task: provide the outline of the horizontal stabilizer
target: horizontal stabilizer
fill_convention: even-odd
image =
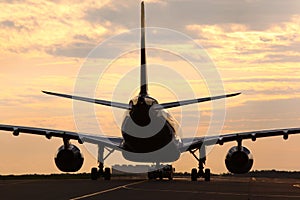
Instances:
[[[164,103],[156,105],[154,106],[157,106],[153,109],[164,109],[176,107],[183,106],[191,104],[193,104],[197,103],[210,101],[220,99],[236,96],[242,93],[232,93],[234,94],[229,94],[216,96],[212,97],[207,97],[195,99],[179,101],[174,102]]]
[[[80,101],[90,102],[91,103],[100,104],[102,105],[114,107],[124,109],[130,110],[131,109],[129,105],[127,104],[115,102],[103,100],[95,99],[84,97],[75,96],[64,94],[57,93],[45,91],[41,91],[44,93],[50,95],[58,96],[60,97],[72,99]]]

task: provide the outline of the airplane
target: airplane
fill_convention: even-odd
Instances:
[[[223,145],[224,143],[236,141],[237,145],[232,147],[228,152],[225,159],[225,163],[229,172],[236,174],[246,173],[249,172],[253,164],[253,157],[249,149],[242,145],[242,141],[251,139],[253,142],[258,138],[277,136],[283,136],[283,139],[288,139],[289,135],[300,133],[300,128],[290,128],[267,130],[262,130],[202,137],[186,138],[180,138],[176,129],[179,125],[172,115],[167,112],[167,109],[182,106],[232,97],[239,95],[241,93],[235,93],[209,97],[177,101],[164,103],[160,103],[148,94],[147,68],[146,59],[145,30],[145,22],[144,2],[141,3],[141,42],[140,53],[141,57],[140,70],[140,89],[139,94],[127,103],[123,103],[77,96],[47,91],[41,91],[45,94],[113,107],[125,110],[125,116],[122,125],[121,131],[122,137],[108,137],[104,135],[96,135],[86,134],[68,131],[22,126],[0,124],[0,130],[5,131],[11,131],[14,136],[18,136],[21,133],[45,136],[48,140],[53,137],[62,138],[63,144],[58,150],[58,152],[54,160],[58,169],[64,172],[76,172],[83,166],[84,159],[79,148],[69,141],[77,140],[79,144],[88,143],[94,144],[98,146],[98,167],[91,168],[91,179],[95,180],[103,176],[105,180],[110,180],[111,176],[110,168],[104,168],[104,153],[104,149],[109,148],[111,153],[114,151],[120,151],[126,160],[137,162],[154,163],[171,163],[179,159],[181,154],[185,152],[190,152],[198,162],[198,168],[191,169],[191,180],[196,182],[198,178],[204,178],[205,181],[210,181],[210,169],[204,169],[206,158],[206,147],[213,145]],[[148,179],[162,178],[162,173],[168,170],[165,166],[163,169],[157,169],[148,172]],[[172,179],[171,173],[167,173],[169,179]],[[197,150],[199,153],[198,157],[196,154]]]

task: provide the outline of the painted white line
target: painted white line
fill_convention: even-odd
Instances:
[[[300,184],[294,184],[293,187],[300,188]]]
[[[251,177],[251,181],[256,181],[257,179],[255,177]]]
[[[97,192],[89,194],[88,194],[81,196],[69,199],[72,200],[78,200],[94,196],[109,192],[117,190],[122,188],[126,188],[128,186],[136,185],[147,181],[145,180],[141,181],[136,182],[123,185],[112,188],[105,190],[104,190]]]
[[[272,194],[255,194],[243,193],[225,192],[202,191],[188,190],[179,190],[161,189],[147,189],[137,188],[125,186],[123,188],[130,190],[136,191],[153,192],[166,192],[179,193],[183,193],[203,194],[213,195],[232,196],[242,196],[259,197],[278,198],[282,199],[283,198],[291,198],[300,199],[300,195],[290,195]]]

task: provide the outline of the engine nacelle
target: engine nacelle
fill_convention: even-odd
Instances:
[[[233,146],[228,152],[226,156],[225,163],[228,170],[232,173],[237,174],[241,174],[249,172],[253,165],[253,157],[250,151],[250,150],[245,147],[242,146],[240,151],[237,146]]]
[[[79,148],[71,144],[70,144],[67,149],[66,149],[64,145],[59,148],[58,151],[58,152],[55,158],[55,163],[59,170],[60,170],[64,172],[75,172],[77,171],[82,167],[84,159],[81,153]]]

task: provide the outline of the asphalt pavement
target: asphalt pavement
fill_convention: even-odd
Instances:
[[[300,199],[300,180],[294,179],[255,178],[231,177],[212,177],[211,182],[205,182],[201,180],[196,182],[192,182],[187,178],[176,178],[172,181],[164,180],[153,180],[149,181],[144,179],[134,178],[113,178],[109,181],[99,180],[95,181],[83,179],[77,179],[55,180],[51,179],[25,180],[0,180],[0,199],[6,200],[23,199],[36,199],[43,200],[49,199],[53,200],[66,199],[78,200],[82,199],[86,200],[99,199],[103,200],[108,199],[152,200],[167,199],[222,199],[249,199]]]

